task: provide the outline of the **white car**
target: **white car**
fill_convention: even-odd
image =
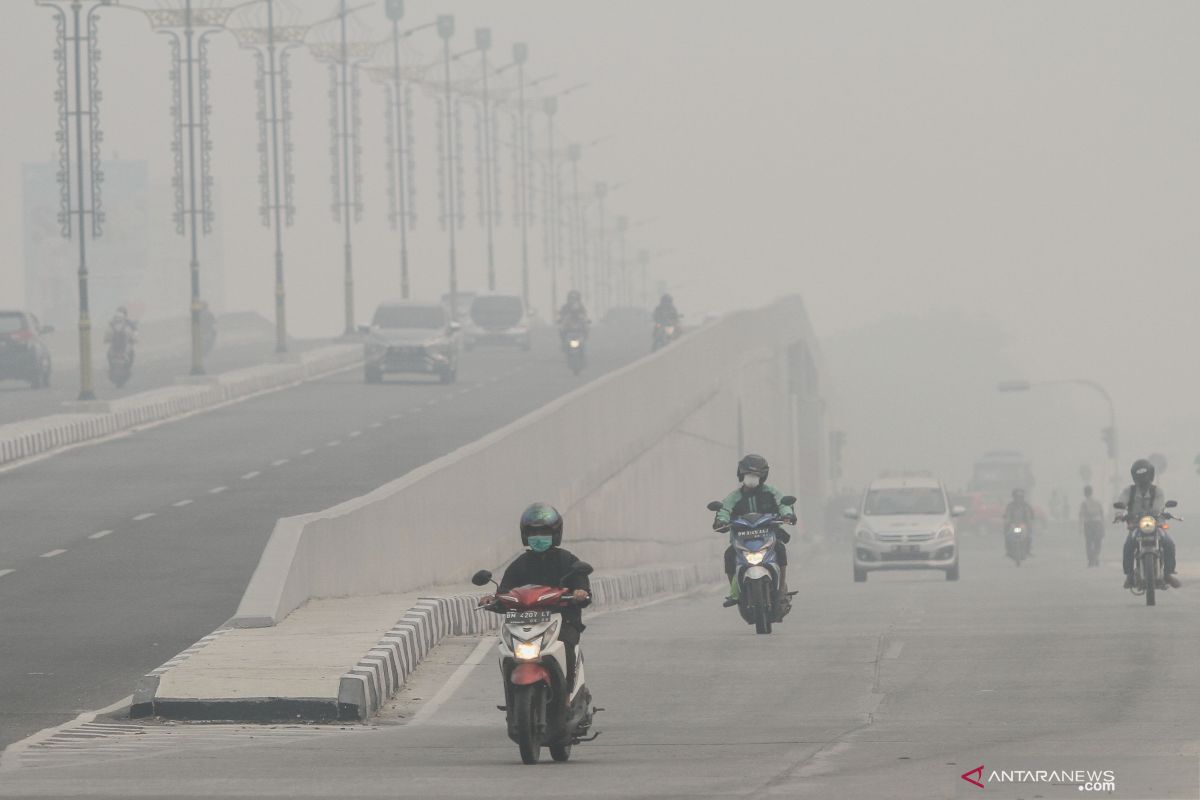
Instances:
[[[846,509],[845,517],[857,521],[853,544],[853,572],[855,582],[865,582],[870,571],[883,570],[935,569],[944,571],[948,581],[959,578],[959,554],[953,517],[963,514],[964,508],[950,506],[943,486],[935,477],[878,478],[869,485],[859,507]]]

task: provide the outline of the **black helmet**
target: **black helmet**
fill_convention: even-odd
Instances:
[[[670,294],[664,294],[661,298],[661,304],[666,305],[673,305],[673,299]]]
[[[553,536],[553,546],[559,546],[561,542],[563,529],[563,520],[559,512],[552,506],[546,503],[536,502],[527,507],[521,516],[520,525],[522,543],[528,546],[528,537],[532,535],[544,535],[548,533]]]
[[[1148,459],[1139,459],[1133,463],[1131,470],[1131,475],[1135,484],[1139,487],[1144,488],[1150,485],[1154,482],[1156,471],[1154,466]]]
[[[740,483],[747,474],[756,474],[761,480],[765,482],[769,473],[769,465],[765,458],[756,454],[747,454],[738,462],[737,469],[737,478]]]
[[[1084,487],[1083,492],[1085,497],[1091,497],[1093,494],[1093,487],[1089,485]]]

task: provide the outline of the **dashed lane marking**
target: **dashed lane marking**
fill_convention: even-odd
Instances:
[[[156,516],[156,512],[145,512],[137,515],[132,518],[133,520],[138,522],[146,520]]]
[[[341,440],[334,440],[327,443],[326,447],[336,447],[341,445]]]
[[[172,504],[173,507],[180,508],[184,507],[193,503],[194,501],[191,499],[184,499],[176,502]]]
[[[0,578],[10,574],[12,574],[16,571],[13,569],[4,569],[0,571]]]
[[[42,554],[40,557],[43,558],[52,558],[67,552],[65,549],[57,549]]]
[[[210,489],[209,492],[211,494],[219,494],[228,490],[228,486],[220,486]]]
[[[373,422],[367,427],[374,429],[376,429],[382,427],[383,423],[381,422]]]
[[[301,451],[300,456],[305,456],[312,455],[316,450],[312,448],[309,448]]]
[[[405,415],[402,413],[396,413],[389,415],[389,420],[398,420],[400,419]]]
[[[355,438],[361,436],[362,432],[357,430],[349,433],[348,436],[350,438]]]
[[[95,540],[103,538],[113,533],[113,530],[102,530],[92,534],[87,538]]]
[[[257,477],[262,473],[259,471],[251,471],[241,476],[241,480],[249,480]]]
[[[279,467],[289,463],[289,459],[284,458],[273,461],[271,464],[272,467]]]

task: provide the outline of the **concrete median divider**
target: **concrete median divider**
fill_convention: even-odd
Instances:
[[[356,364],[362,360],[362,347],[357,345],[335,345],[305,352],[286,362],[250,367],[210,376],[187,380],[177,385],[147,391],[116,400],[82,404],[80,412],[51,415],[0,426],[0,465],[46,453],[54,450],[251,396],[258,393],[287,386]]]

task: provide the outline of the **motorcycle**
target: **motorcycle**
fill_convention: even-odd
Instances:
[[[568,366],[575,375],[579,375],[586,365],[586,350],[587,334],[586,329],[580,327],[564,328],[562,334],[564,348]]]
[[[733,520],[718,532],[728,532],[735,552],[736,564],[736,578],[739,590],[738,609],[744,621],[755,626],[756,634],[770,634],[774,623],[782,622],[791,609],[791,598],[797,593],[788,591],[782,575],[782,568],[777,564],[775,548],[777,540],[788,541],[791,535],[781,529],[785,521],[777,515],[751,512]],[[706,507],[711,511],[720,511],[723,506],[720,501],[713,501]],[[789,506],[796,502],[796,498],[787,496],[780,501]]]
[[[599,733],[588,736],[595,714],[604,709],[594,707],[585,680],[583,655],[579,645],[575,645],[575,664],[572,685],[568,686],[567,645],[559,639],[562,628],[562,609],[574,604],[569,589],[529,585],[515,588],[498,596],[484,609],[505,615],[499,646],[499,663],[504,683],[505,705],[497,707],[506,712],[508,735],[517,744],[523,764],[538,764],[542,747],[547,747],[554,761],[567,762],[575,744],[595,739]],[[481,570],[472,577],[473,584],[481,587],[493,579],[491,571]],[[578,562],[563,580],[573,574],[589,575],[594,569],[586,562]]]
[[[656,351],[678,338],[679,332],[679,323],[665,324],[660,322],[655,324],[653,335],[652,352]]]
[[[1028,526],[1022,523],[1016,523],[1008,526],[1005,532],[1005,543],[1006,555],[1014,561],[1016,566],[1020,566],[1022,561],[1029,557],[1030,549],[1030,542]]]
[[[109,335],[109,345],[107,353],[107,359],[109,367],[108,376],[113,385],[119,388],[123,387],[131,378],[134,359],[133,338],[130,332],[124,329],[113,329]]]
[[[1132,593],[1136,596],[1144,595],[1147,607],[1156,605],[1156,590],[1167,590],[1164,559],[1163,536],[1169,520],[1183,521],[1165,510],[1159,516],[1147,514],[1136,518],[1129,514],[1118,515],[1114,522],[1136,523],[1129,535],[1134,537],[1135,544],[1132,575],[1133,579]],[[1122,502],[1116,502],[1114,508],[1124,511],[1128,506]],[[1166,509],[1177,508],[1177,502],[1172,500],[1165,504]]]

